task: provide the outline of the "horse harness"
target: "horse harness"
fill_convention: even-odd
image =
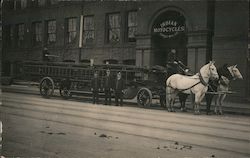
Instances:
[[[224,77],[229,80],[229,81],[234,79],[235,78],[234,74],[229,71],[226,64],[224,66],[218,69],[219,79],[212,82],[212,80],[210,83],[210,80],[208,85],[210,89],[209,91],[212,92],[217,92],[217,88],[219,84],[221,84],[225,86],[229,86],[228,85],[224,80],[223,77]]]

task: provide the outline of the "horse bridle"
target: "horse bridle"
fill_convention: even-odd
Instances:
[[[205,82],[205,81],[202,76],[200,72],[199,71],[198,77],[199,75],[200,83],[201,83],[205,86],[208,86],[209,84]],[[209,65],[209,69],[208,67],[210,75],[212,74],[211,67],[211,65]]]

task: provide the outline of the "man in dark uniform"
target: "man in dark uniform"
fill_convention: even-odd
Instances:
[[[178,72],[178,66],[176,54],[176,50],[174,49],[173,49],[168,53],[167,64],[169,76]]]
[[[46,47],[43,49],[43,53],[42,56],[43,54],[42,59],[43,61],[48,62],[49,60],[49,53],[47,48]]]
[[[169,75],[170,76],[177,73],[184,74],[184,75],[186,74],[187,75],[189,70],[187,66],[182,63],[182,62],[178,60],[176,54],[176,50],[174,49],[172,49],[171,52],[168,53],[167,65],[168,69]]]
[[[110,70],[108,68],[106,71],[106,75],[104,79],[104,85],[103,83],[105,95],[105,105],[111,105],[111,98],[112,84],[112,79],[110,74]]]
[[[118,72],[117,74],[117,78],[115,80],[114,84],[115,96],[115,100],[116,106],[121,105],[119,106],[123,106],[123,95],[125,87],[125,85],[124,81],[121,76],[121,72]],[[120,103],[119,101],[120,99]]]
[[[91,90],[93,94],[93,104],[97,103],[98,104],[99,97],[100,85],[100,79],[99,79],[97,71],[94,72],[94,77],[91,82]]]

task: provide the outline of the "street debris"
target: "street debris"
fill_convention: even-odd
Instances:
[[[106,134],[102,134],[98,137],[105,137],[106,139],[107,135]]]
[[[107,139],[112,138],[113,138],[113,136],[109,136],[105,134],[100,134],[99,137],[105,138],[109,138]],[[115,137],[115,139],[118,139],[120,137]],[[96,135],[96,133],[93,134]]]
[[[169,151],[170,150],[186,150],[184,149],[188,150],[192,150],[193,147],[190,145],[182,145],[178,142],[174,142],[173,144],[165,145],[161,147],[162,146],[158,146],[156,149],[165,149]],[[213,154],[212,156],[214,156]]]

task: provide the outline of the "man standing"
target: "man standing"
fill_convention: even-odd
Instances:
[[[104,86],[105,100],[105,105],[111,105],[111,98],[112,84],[112,79],[110,74],[110,70],[108,68],[106,71],[106,75],[104,79]]]
[[[121,72],[118,72],[117,75],[117,77],[114,83],[115,96],[115,100],[116,106],[121,105],[119,106],[123,106],[123,95],[125,87],[124,81],[121,76]],[[120,103],[119,101],[120,99]]]
[[[98,104],[99,97],[100,85],[100,81],[98,76],[98,72],[96,70],[94,73],[94,77],[91,82],[91,89],[93,96],[93,104],[97,103]]]

